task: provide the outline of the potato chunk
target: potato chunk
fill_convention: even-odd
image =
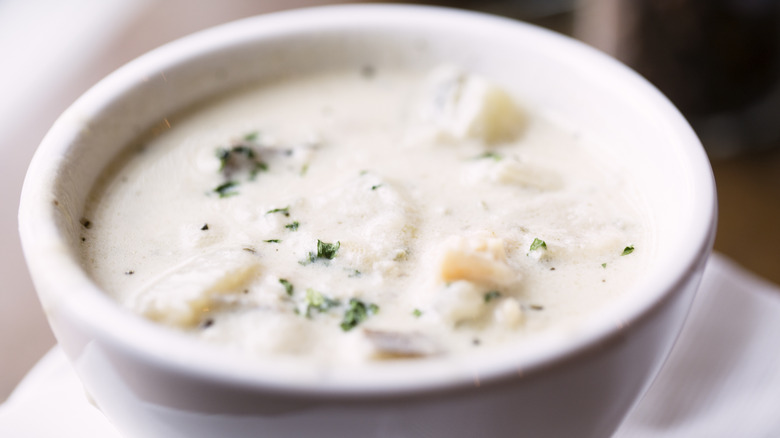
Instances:
[[[503,240],[498,238],[479,236],[464,237],[460,236],[452,236],[443,242],[439,268],[439,277],[444,282],[451,282],[462,280],[483,284],[502,284],[512,279],[513,275],[512,269],[507,265],[506,256]]]
[[[240,293],[255,277],[260,268],[259,259],[252,253],[239,249],[223,249],[196,256],[176,266],[159,276],[135,295],[130,305],[149,319],[175,326],[188,327],[197,324],[202,314],[209,311],[217,302],[217,298],[232,293]]]
[[[422,108],[423,121],[432,124],[438,137],[456,140],[473,139],[489,144],[514,141],[522,132],[526,123],[526,117],[507,92],[485,78],[477,75],[470,75],[451,67],[442,67],[431,73],[428,84],[427,101]]]
[[[509,329],[514,329],[524,322],[525,315],[519,302],[513,298],[508,298],[501,301],[496,307],[494,311],[494,318],[496,322]]]

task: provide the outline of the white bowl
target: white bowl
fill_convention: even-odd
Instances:
[[[526,24],[479,14],[430,7],[364,5],[318,8],[255,17],[204,31],[157,49],[123,67],[92,88],[61,116],[39,147],[25,180],[19,219],[24,252],[38,292],[55,335],[95,403],[124,434],[140,437],[408,437],[608,437],[647,387],[666,357],[687,314],[713,241],[716,217],[715,187],[709,164],[698,140],[682,116],[656,89],[623,65],[575,41]],[[647,200],[645,209],[657,232],[655,255],[647,273],[624,297],[587,317],[576,334],[543,334],[519,351],[512,348],[460,358],[401,362],[333,372],[325,378],[316,367],[302,364],[257,363],[167,330],[122,309],[99,289],[80,266],[78,254],[79,222],[88,192],[107,163],[138,136],[180,110],[215,95],[288,72],[312,71],[348,66],[356,68],[368,63],[382,67],[428,67],[448,62],[487,75],[523,96],[525,106],[563,120],[573,128],[602,142],[633,165],[634,175]]]

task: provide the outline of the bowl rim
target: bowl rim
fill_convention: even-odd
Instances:
[[[162,46],[128,63],[92,87],[61,116],[44,138],[33,159],[24,182],[19,213],[19,228],[25,256],[45,308],[53,295],[58,303],[46,312],[56,312],[77,323],[107,346],[162,369],[235,387],[314,397],[386,397],[447,391],[496,384],[521,376],[528,377],[573,361],[621,338],[632,327],[640,324],[660,309],[703,264],[711,250],[717,221],[714,177],[703,147],[679,111],[652,85],[627,67],[594,49],[567,37],[525,23],[475,12],[428,6],[370,4],[366,5],[335,5],[287,11],[247,18],[198,32]],[[669,127],[687,147],[682,152],[696,181],[694,214],[689,225],[690,238],[679,250],[677,263],[665,278],[636,288],[645,298],[617,311],[619,315],[589,324],[562,349],[554,334],[537,337],[534,354],[512,354],[497,352],[461,358],[429,359],[420,362],[383,365],[364,370],[334,371],[325,380],[319,372],[299,381],[288,376],[279,380],[278,363],[259,366],[253,361],[233,362],[231,353],[214,359],[213,348],[168,331],[123,310],[94,284],[79,265],[77,254],[69,250],[65,233],[56,226],[52,216],[51,194],[71,142],[80,135],[76,126],[66,121],[71,113],[94,114],[145,78],[169,65],[187,61],[207,51],[273,35],[277,32],[310,32],[318,26],[347,26],[354,21],[389,26],[407,23],[411,16],[417,21],[433,18],[467,26],[494,27],[543,39],[557,49],[566,50],[609,72],[641,93],[656,110],[664,115]],[[42,276],[56,277],[59,289],[55,292],[49,284],[43,285]],[[80,306],[62,297],[65,293],[78,295]],[[306,372],[303,368],[292,367],[292,372]],[[160,341],[148,343],[149,336]]]

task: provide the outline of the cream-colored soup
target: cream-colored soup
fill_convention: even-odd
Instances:
[[[289,79],[242,91],[165,122],[163,131],[146,140],[111,167],[93,192],[83,218],[83,262],[95,281],[121,304],[146,317],[208,341],[262,354],[297,355],[323,362],[357,362],[389,358],[463,354],[522,339],[544,330],[574,327],[584,317],[631,287],[651,255],[652,231],[640,213],[640,201],[626,169],[596,145],[542,116],[490,81],[449,67],[427,72],[356,70]]]

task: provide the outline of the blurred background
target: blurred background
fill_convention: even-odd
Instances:
[[[780,0],[454,0],[429,3],[498,14],[534,23],[579,39],[625,62],[657,86],[680,108],[699,134],[712,162],[719,193],[720,216],[715,249],[768,280],[780,285],[780,62]],[[58,115],[84,91],[113,70],[150,49],[198,30],[247,16],[287,9],[335,3],[322,0],[104,0],[0,0],[0,205],[0,381],[0,404],[23,376],[54,343],[30,281],[22,256],[17,231],[16,213],[25,170],[37,146]]]

